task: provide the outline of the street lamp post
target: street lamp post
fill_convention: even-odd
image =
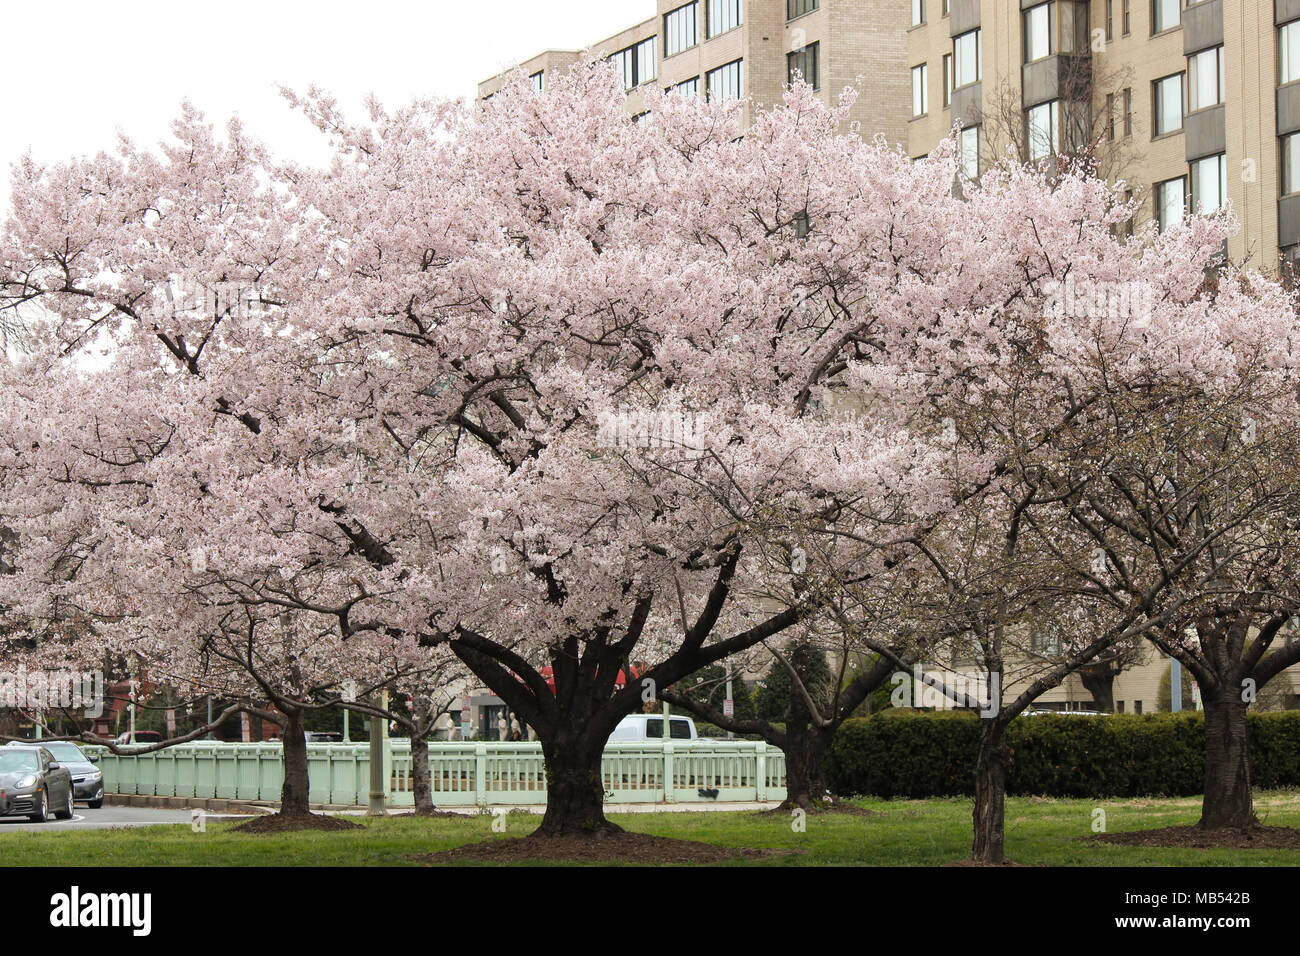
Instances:
[[[369,760],[370,768],[370,787],[368,816],[386,816],[384,777],[385,766],[384,753],[384,742],[387,735],[386,721],[382,716],[374,715],[370,720]],[[387,691],[382,691],[379,698],[379,709],[386,709]]]

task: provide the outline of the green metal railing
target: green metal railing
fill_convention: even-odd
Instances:
[[[786,796],[784,758],[781,750],[753,741],[701,741],[621,743],[606,746],[601,770],[608,803],[637,803],[783,800]],[[282,752],[279,743],[194,742],[143,755],[115,755],[100,748],[85,748],[99,753],[107,794],[278,801],[283,780]],[[546,803],[546,778],[540,743],[533,742],[430,743],[429,758],[433,802],[438,806],[540,805]],[[369,744],[309,744],[309,798],[312,803],[365,806],[369,789]],[[414,804],[409,740],[394,740],[385,744],[389,806],[408,807]],[[717,790],[717,797],[700,796],[700,789]]]

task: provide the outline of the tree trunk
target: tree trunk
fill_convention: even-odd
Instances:
[[[1253,812],[1246,717],[1247,705],[1229,692],[1214,699],[1207,697],[1204,702],[1206,743],[1203,809],[1199,826],[1204,829],[1231,827],[1240,828],[1259,825]]]
[[[280,813],[285,816],[306,815],[310,813],[309,802],[309,780],[307,748],[301,711],[286,713],[282,728],[282,741],[284,768]]]
[[[981,734],[976,769],[976,788],[973,821],[974,826],[973,859],[981,863],[1000,863],[1004,861],[1004,822],[1006,787],[1006,766],[1005,725],[995,720],[981,720]]]
[[[413,732],[411,736],[412,785],[416,815],[429,815],[435,811],[432,795],[429,761],[428,741],[422,732]]]
[[[593,836],[623,832],[621,828],[607,820],[603,812],[604,792],[601,769],[605,738],[596,740],[590,735],[568,730],[543,739],[542,744],[547,771],[547,801],[545,815],[534,835],[550,837],[571,836]]]
[[[792,724],[786,726],[785,741],[782,749],[785,757],[787,797],[781,808],[786,809],[800,808],[809,811],[821,808],[826,794],[824,769],[826,752],[832,735],[829,731],[819,730],[805,724],[801,726]]]
[[[1092,696],[1096,709],[1106,713],[1111,713],[1115,712],[1114,695],[1114,682],[1116,674],[1111,668],[1106,667],[1098,671],[1091,672],[1085,668],[1078,673],[1084,687]]]

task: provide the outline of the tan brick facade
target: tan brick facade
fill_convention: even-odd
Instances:
[[[811,4],[777,0],[743,0],[741,25],[714,36],[709,36],[709,4],[723,0],[697,0],[697,43],[671,56],[665,56],[666,15],[683,6],[682,0],[658,0],[656,16],[616,35],[594,43],[585,51],[548,51],[524,61],[519,67],[528,75],[566,70],[585,55],[608,56],[651,37],[657,37],[657,78],[629,90],[628,109],[636,114],[644,110],[643,89],[652,86],[666,89],[697,77],[701,93],[705,91],[707,74],[712,70],[738,60],[743,63],[743,93],[753,99],[748,118],[752,120],[753,110],[778,103],[789,76],[788,53],[817,45],[818,88],[824,102],[833,103],[845,86],[853,85],[862,91],[849,117],[867,137],[882,133],[890,143],[905,145],[907,137],[908,78],[905,61],[907,9],[903,0],[819,0],[813,10],[800,12]],[[508,74],[499,74],[479,84],[479,97],[490,96],[502,86]]]
[[[1242,229],[1228,244],[1231,258],[1275,272],[1279,255],[1280,147],[1278,121],[1280,25],[1300,17],[1300,4],[1283,0],[1060,0],[1053,3],[1056,25],[1077,3],[1086,11],[1088,35],[1085,56],[1092,81],[1088,105],[1096,131],[1105,128],[1108,104],[1114,110],[1116,138],[1100,145],[1119,159],[1103,171],[1113,179],[1123,179],[1142,201],[1139,222],[1155,216],[1156,184],[1185,176],[1191,204],[1191,162],[1212,148],[1226,157],[1226,193]],[[974,20],[981,30],[982,76],[977,98],[981,105],[981,164],[994,162],[1009,143],[1004,116],[1028,106],[1025,12],[1035,0],[925,0],[926,21],[908,29],[908,67],[926,63],[929,70],[929,111],[909,122],[908,151],[914,156],[924,155],[948,133],[955,119],[945,102],[943,57],[953,51],[954,20],[960,30]],[[1189,111],[1188,54],[1214,46],[1220,29],[1224,63],[1223,117],[1216,125],[1212,110]],[[1155,80],[1182,73],[1184,121],[1178,130],[1157,135],[1155,131]],[[1171,27],[1153,33],[1157,5],[1174,15]],[[1223,137],[1221,147],[1202,147],[1216,138],[1204,136],[1206,129]],[[1131,123],[1125,123],[1125,98],[1131,97]]]

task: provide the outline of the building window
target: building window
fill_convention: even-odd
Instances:
[[[1286,135],[1281,138],[1281,189],[1282,195],[1288,195],[1300,192],[1300,131]]]
[[[787,19],[793,19],[818,9],[818,0],[787,0]]]
[[[673,86],[670,91],[684,95],[689,95],[694,96],[699,94],[699,77],[693,77],[682,81]]]
[[[1113,93],[1107,93],[1105,100],[1105,133],[1107,141],[1113,142],[1116,137],[1115,110],[1115,97]]]
[[[1198,214],[1210,214],[1223,207],[1227,198],[1227,167],[1226,154],[1219,154],[1194,161],[1190,164],[1192,209]]]
[[[787,54],[787,62],[788,82],[792,84],[798,76],[815,89],[820,89],[819,62],[819,44],[815,42]]]
[[[948,17],[950,12],[950,0],[941,0],[941,17]]]
[[[657,78],[657,37],[652,37],[612,54],[610,58],[622,79],[624,89],[630,89]]]
[[[1294,21],[1279,28],[1279,61],[1280,71],[1279,82],[1283,84],[1300,80],[1300,21]]]
[[[1186,177],[1179,177],[1156,184],[1155,194],[1156,216],[1159,231],[1163,232],[1183,221],[1186,208]]]
[[[911,0],[912,19],[911,21],[913,26],[921,25],[926,22],[925,11],[925,6],[926,0]]]
[[[945,53],[942,58],[943,74],[943,79],[942,102],[945,108],[949,107],[951,102],[951,93],[953,81],[952,60],[952,53]]]
[[[1180,25],[1180,0],[1152,0],[1152,33],[1156,34],[1171,29]]]
[[[911,73],[912,81],[913,117],[919,117],[928,113],[928,93],[927,89],[928,77],[928,67],[926,63],[912,68]]]
[[[1047,57],[1055,53],[1056,15],[1056,3],[1048,2],[1030,8],[1023,13],[1024,61],[1030,63]]]
[[[1133,131],[1133,123],[1132,92],[1131,88],[1125,88],[1122,92],[1123,120],[1123,134],[1126,138],[1132,135]]]
[[[696,45],[698,41],[697,2],[692,2],[676,9],[665,15],[665,56],[672,56]]]
[[[969,180],[978,178],[980,170],[980,139],[978,126],[963,128],[959,135],[959,146],[961,170],[961,175]]]
[[[1193,54],[1188,57],[1188,111],[1193,112],[1223,103],[1223,95],[1225,84],[1225,65],[1222,45]]]
[[[954,90],[982,80],[981,50],[981,30],[975,29],[954,38]]]
[[[1131,23],[1131,0],[1122,0],[1122,35],[1127,37],[1130,33]]]
[[[1032,163],[1041,160],[1060,152],[1060,113],[1058,100],[1033,107],[1026,111],[1027,156]]]
[[[1162,135],[1182,129],[1183,123],[1183,88],[1184,74],[1179,73],[1154,81],[1153,87],[1153,131],[1156,136]]]
[[[534,90],[540,91],[544,91],[544,70],[530,75],[529,78],[531,84]]]
[[[742,0],[709,0],[708,4],[709,20],[709,36],[714,37],[734,29],[742,24]]]
[[[1105,38],[1108,42],[1113,40],[1114,12],[1114,0],[1106,0],[1105,13]]]
[[[706,89],[709,99],[735,99],[743,96],[743,61],[737,60],[710,71],[706,75]]]

